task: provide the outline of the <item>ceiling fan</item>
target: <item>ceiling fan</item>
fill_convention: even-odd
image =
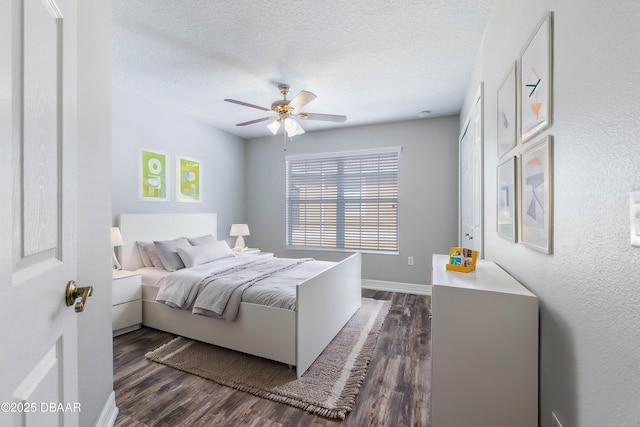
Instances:
[[[265,121],[272,121],[267,126],[272,133],[276,135],[281,125],[284,124],[285,130],[285,144],[287,135],[289,138],[306,132],[295,119],[303,119],[336,122],[342,122],[346,121],[346,116],[340,115],[323,114],[302,112],[300,110],[310,102],[316,98],[316,95],[308,91],[302,90],[292,100],[287,100],[287,95],[290,88],[287,84],[279,84],[278,88],[283,95],[283,99],[274,101],[270,108],[263,107],[256,105],[232,99],[224,99],[224,101],[262,110],[271,113],[269,116],[237,124],[235,126],[244,126]]]

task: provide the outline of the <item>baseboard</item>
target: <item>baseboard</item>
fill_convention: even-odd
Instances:
[[[113,427],[115,423],[119,410],[116,405],[115,397],[115,393],[116,392],[112,391],[108,398],[97,422],[95,427]]]
[[[431,295],[431,285],[404,283],[366,279],[362,279],[362,288],[394,292],[408,293],[422,295]]]

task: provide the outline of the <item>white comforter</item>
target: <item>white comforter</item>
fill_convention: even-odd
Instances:
[[[256,256],[254,257],[232,257],[222,259],[195,267],[176,271],[159,280],[156,285],[160,287],[156,300],[172,307],[191,311],[195,314],[224,318],[228,320],[235,320],[245,292],[250,295],[249,302],[257,298],[262,304],[295,310],[295,286],[307,278],[327,268],[331,263],[313,261],[312,259],[293,259]]]

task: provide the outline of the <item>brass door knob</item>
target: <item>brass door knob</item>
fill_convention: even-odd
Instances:
[[[92,286],[84,287],[78,287],[74,281],[69,281],[67,285],[65,295],[66,305],[69,306],[73,305],[77,298],[81,298],[80,302],[76,303],[75,307],[75,311],[79,313],[84,310],[84,306],[86,302],[87,297],[92,296]]]

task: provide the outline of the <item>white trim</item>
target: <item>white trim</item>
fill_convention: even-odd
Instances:
[[[320,153],[302,154],[286,155],[284,160],[300,160],[322,158],[340,157],[358,155],[365,155],[383,153],[402,153],[402,146],[396,146],[394,147],[386,147],[366,149],[354,150],[335,152]]]
[[[115,396],[115,392],[112,390],[104,406],[96,423],[96,427],[113,427],[115,423],[119,410],[116,405]]]
[[[431,295],[431,285],[396,282],[385,281],[366,279],[362,279],[362,288],[368,289],[415,294],[422,295]]]

